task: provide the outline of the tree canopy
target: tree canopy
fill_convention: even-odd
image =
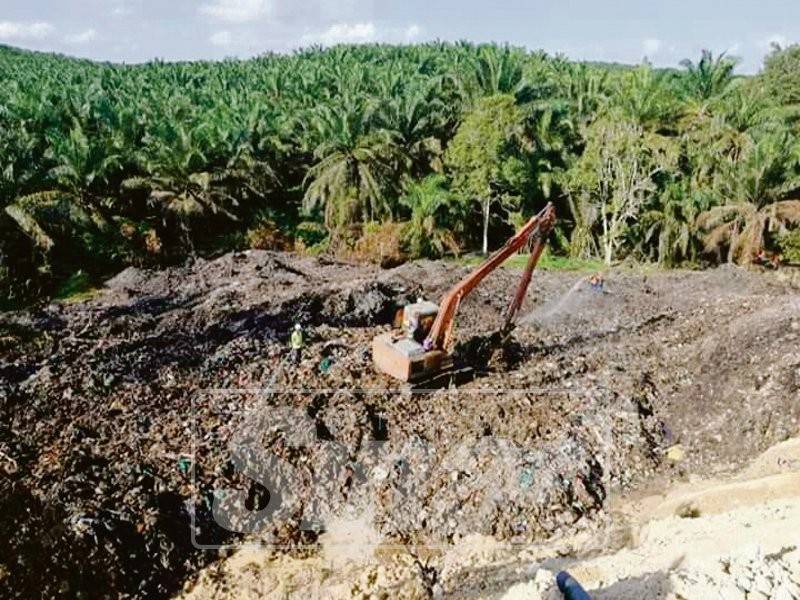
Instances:
[[[431,256],[495,247],[513,231],[515,221],[551,200],[558,204],[560,251],[614,261],[629,257],[674,265],[689,261],[746,261],[761,247],[792,254],[800,180],[797,105],[800,87],[797,47],[774,50],[758,77],[736,77],[734,59],[705,52],[677,69],[659,70],[647,64],[627,68],[580,63],[508,46],[433,43],[409,46],[345,46],[219,62],[108,64],[0,47],[0,301],[6,304],[51,294],[78,269],[98,279],[126,265],[158,266],[250,245],[346,253],[364,236],[389,231],[404,257]]]

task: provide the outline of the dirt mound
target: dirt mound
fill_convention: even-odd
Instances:
[[[143,596],[166,596],[215,555],[194,546],[231,543],[252,536],[296,551],[316,541],[341,514],[367,514],[379,537],[393,544],[439,546],[479,532],[522,544],[588,526],[606,510],[609,496],[652,477],[713,470],[785,437],[798,419],[796,375],[800,360],[792,351],[798,310],[793,290],[758,275],[734,270],[699,273],[609,273],[605,294],[592,293],[574,274],[537,273],[526,307],[529,313],[508,351],[477,367],[477,380],[457,391],[412,394],[372,371],[370,339],[388,328],[396,308],[419,293],[435,300],[468,270],[437,262],[412,263],[390,271],[254,250],[159,272],[128,270],[113,278],[102,293],[86,303],[48,306],[37,312],[3,315],[0,324],[6,342],[0,362],[0,466],[8,475],[0,483],[0,529],[13,540],[0,553],[7,574],[0,584],[18,595],[110,592]],[[499,325],[519,273],[501,269],[462,305],[457,332],[462,352]],[[302,365],[294,370],[285,363],[287,337],[294,322],[304,323],[308,344]],[[665,449],[680,443],[689,458],[676,465],[664,460]],[[742,361],[736,347],[756,350],[767,363]],[[747,416],[732,410],[730,399],[752,402]],[[699,382],[715,396],[697,401]],[[437,578],[435,567],[424,579],[429,589]]]

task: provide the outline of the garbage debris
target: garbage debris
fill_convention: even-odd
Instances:
[[[676,468],[663,455],[677,441],[691,448],[680,468],[708,470],[739,460],[785,436],[797,424],[796,375],[800,362],[788,323],[800,314],[795,292],[759,275],[724,271],[649,276],[646,286],[637,275],[605,274],[614,289],[573,311],[516,330],[514,359],[501,364],[477,364],[478,378],[458,389],[418,394],[375,373],[369,352],[373,336],[390,328],[397,310],[418,296],[439,297],[468,271],[446,262],[420,261],[390,270],[254,250],[157,272],[127,268],[89,301],[0,315],[0,337],[15,336],[0,354],[0,531],[1,596],[95,596],[168,597],[217,555],[197,548],[256,538],[296,548],[316,541],[329,515],[349,507],[370,507],[377,532],[387,540],[443,543],[476,532],[507,540],[537,540],[571,529],[604,513],[610,490],[627,490],[656,473]],[[460,308],[458,353],[476,345],[470,340],[502,325],[510,287],[519,275],[500,269]],[[537,272],[537,285],[526,301],[527,310],[557,302],[574,283],[574,275]],[[302,363],[295,370],[282,367],[294,323],[308,332]],[[758,363],[742,364],[742,346],[759,355]],[[229,517],[233,531],[220,526],[220,513]],[[268,474],[257,465],[276,465]]]

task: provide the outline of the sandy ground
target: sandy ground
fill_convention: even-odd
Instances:
[[[626,502],[618,508],[632,527],[632,540],[630,546],[612,554],[606,554],[564,565],[598,599],[726,598],[767,597],[796,598],[800,592],[800,442],[795,439],[775,446],[762,455],[737,477],[729,480],[711,480],[677,485],[665,493]],[[536,581],[516,585],[504,596],[507,600],[548,596],[548,578],[539,575]],[[741,574],[746,567],[754,576],[749,580]],[[773,571],[784,571],[786,576],[772,575]],[[758,585],[752,583],[760,575]]]
[[[276,558],[263,549],[243,550],[205,572],[194,587],[188,586],[182,598],[196,600],[215,598],[380,598],[406,597],[499,598],[506,600],[559,599],[553,584],[554,574],[563,568],[569,570],[597,600],[639,600],[727,598],[773,598],[787,600],[800,597],[800,439],[793,439],[768,449],[736,477],[680,483],[661,492],[612,502],[613,522],[607,526],[618,534],[587,533],[525,548],[512,547],[480,535],[465,538],[445,553],[440,580],[432,585],[424,580],[422,562],[410,554],[380,552],[380,546],[365,524],[331,530],[320,554],[308,559]],[[616,540],[624,540],[624,547],[612,552],[597,551],[597,545]]]

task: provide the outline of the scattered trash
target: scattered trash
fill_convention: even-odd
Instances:
[[[656,473],[664,457],[685,463],[751,455],[754,447],[786,437],[800,415],[790,390],[791,345],[780,337],[798,313],[792,294],[739,271],[651,276],[645,295],[640,278],[614,275],[614,295],[564,294],[575,274],[538,272],[534,304],[560,311],[516,331],[512,357],[498,366],[479,363],[477,381],[458,389],[416,394],[390,385],[371,368],[370,341],[422,287],[426,297],[439,297],[466,272],[450,263],[421,261],[390,270],[254,250],[157,272],[128,268],[111,286],[87,302],[0,315],[0,335],[8,323],[31,332],[30,341],[3,348],[0,365],[0,564],[9,567],[0,587],[26,597],[89,596],[99,588],[114,596],[168,598],[214,556],[192,546],[191,527],[199,544],[235,543],[244,536],[222,529],[213,518],[214,502],[262,505],[267,494],[240,467],[287,455],[301,472],[321,475],[292,489],[306,509],[371,505],[380,535],[392,541],[409,535],[436,543],[486,531],[499,539],[540,540],[602,513],[610,487],[630,488]],[[501,327],[509,290],[519,274],[499,270],[459,308],[459,354],[477,335]],[[316,540],[287,506],[258,533],[289,547]],[[315,333],[297,370],[283,370],[287,339],[296,320]],[[724,412],[740,404],[746,423],[738,430],[763,433],[746,438],[728,433],[734,420]],[[300,428],[286,432],[275,425],[281,409],[298,409]],[[691,441],[692,454],[667,448],[665,431]],[[780,374],[755,391],[752,374],[766,365]],[[693,420],[727,426],[721,443],[713,440],[720,432],[695,426]],[[248,419],[254,417],[260,444],[247,445]],[[740,348],[752,348],[760,362],[742,365]],[[726,403],[697,398],[698,390],[716,390]],[[232,441],[251,453],[235,464]],[[725,300],[733,276],[737,297]],[[686,438],[690,426],[705,437]],[[736,320],[744,311],[755,320]]]
[[[683,446],[678,444],[667,449],[665,455],[668,460],[674,463],[677,463],[683,461],[686,455],[686,452]]]
[[[523,469],[520,474],[519,478],[519,482],[520,488],[525,490],[530,489],[533,484],[534,479],[533,476],[533,472],[529,469]]]
[[[178,468],[184,475],[188,473],[191,467],[192,463],[191,458],[183,456],[178,459],[177,464]]]

